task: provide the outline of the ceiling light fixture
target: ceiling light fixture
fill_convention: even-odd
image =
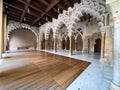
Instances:
[[[30,13],[30,9],[28,7],[27,12]]]
[[[39,27],[41,24],[41,22],[39,22]]]
[[[60,9],[58,7],[58,13],[60,13]]]
[[[9,11],[7,11],[7,14],[9,14]]]
[[[24,21],[26,21],[26,18],[24,16]]]
[[[5,7],[8,8],[7,4]]]
[[[46,21],[48,21],[48,17],[46,15]]]

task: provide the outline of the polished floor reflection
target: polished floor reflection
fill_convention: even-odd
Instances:
[[[90,64],[90,62],[79,60],[63,56],[48,53],[36,51],[29,51],[25,52],[21,51],[23,52],[12,52],[7,54],[7,56],[2,64],[0,68],[0,90],[64,90],[80,75]]]
[[[69,51],[67,50],[57,50],[57,52],[55,54],[64,56],[74,58],[80,60],[91,62],[91,63],[76,79],[65,89],[68,90],[78,90],[80,87],[80,90],[109,90],[109,88],[112,78],[113,68],[113,64],[111,64],[107,62],[100,62],[100,54],[98,53],[83,53],[79,51],[73,51],[73,55],[71,56],[69,56]],[[51,53],[55,53],[54,52],[53,50],[41,50],[43,51]]]

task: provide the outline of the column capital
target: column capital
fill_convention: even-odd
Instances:
[[[110,30],[111,26],[103,26],[105,27],[101,27],[100,30],[102,32],[106,32],[106,30]]]
[[[70,37],[73,36],[73,31],[71,29],[68,33],[69,38]]]
[[[86,37],[85,35],[85,39],[88,39],[93,37],[91,35],[87,35]]]

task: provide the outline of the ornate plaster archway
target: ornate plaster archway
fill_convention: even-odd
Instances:
[[[22,23],[16,22],[14,22],[7,25],[7,37],[9,38],[11,32],[18,29],[22,29],[31,30],[35,35],[38,40],[37,28],[35,27],[33,27],[29,25]]]

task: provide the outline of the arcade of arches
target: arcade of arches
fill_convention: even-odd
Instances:
[[[120,90],[120,56],[119,58],[120,52],[119,48],[120,46],[120,29],[119,31],[120,25],[120,1],[118,0],[82,0],[81,3],[77,3],[72,7],[70,7],[66,10],[59,14],[57,19],[52,18],[52,22],[48,22],[44,24],[39,27],[32,26],[14,21],[10,20],[7,21],[6,15],[3,15],[2,11],[3,9],[2,4],[2,0],[0,0],[0,52],[0,57],[2,62],[2,54],[6,52],[6,50],[10,51],[15,50],[19,51],[20,49],[25,50],[34,50],[48,52],[57,53],[61,52],[64,56],[64,52],[67,52],[67,56],[69,57],[73,57],[77,56],[86,55],[90,56],[91,55],[98,55],[99,59],[96,59],[99,61],[94,61],[100,64],[109,64],[112,68],[113,69],[111,79],[109,79],[109,88],[112,90]],[[3,20],[2,22],[2,17],[4,17]]]

